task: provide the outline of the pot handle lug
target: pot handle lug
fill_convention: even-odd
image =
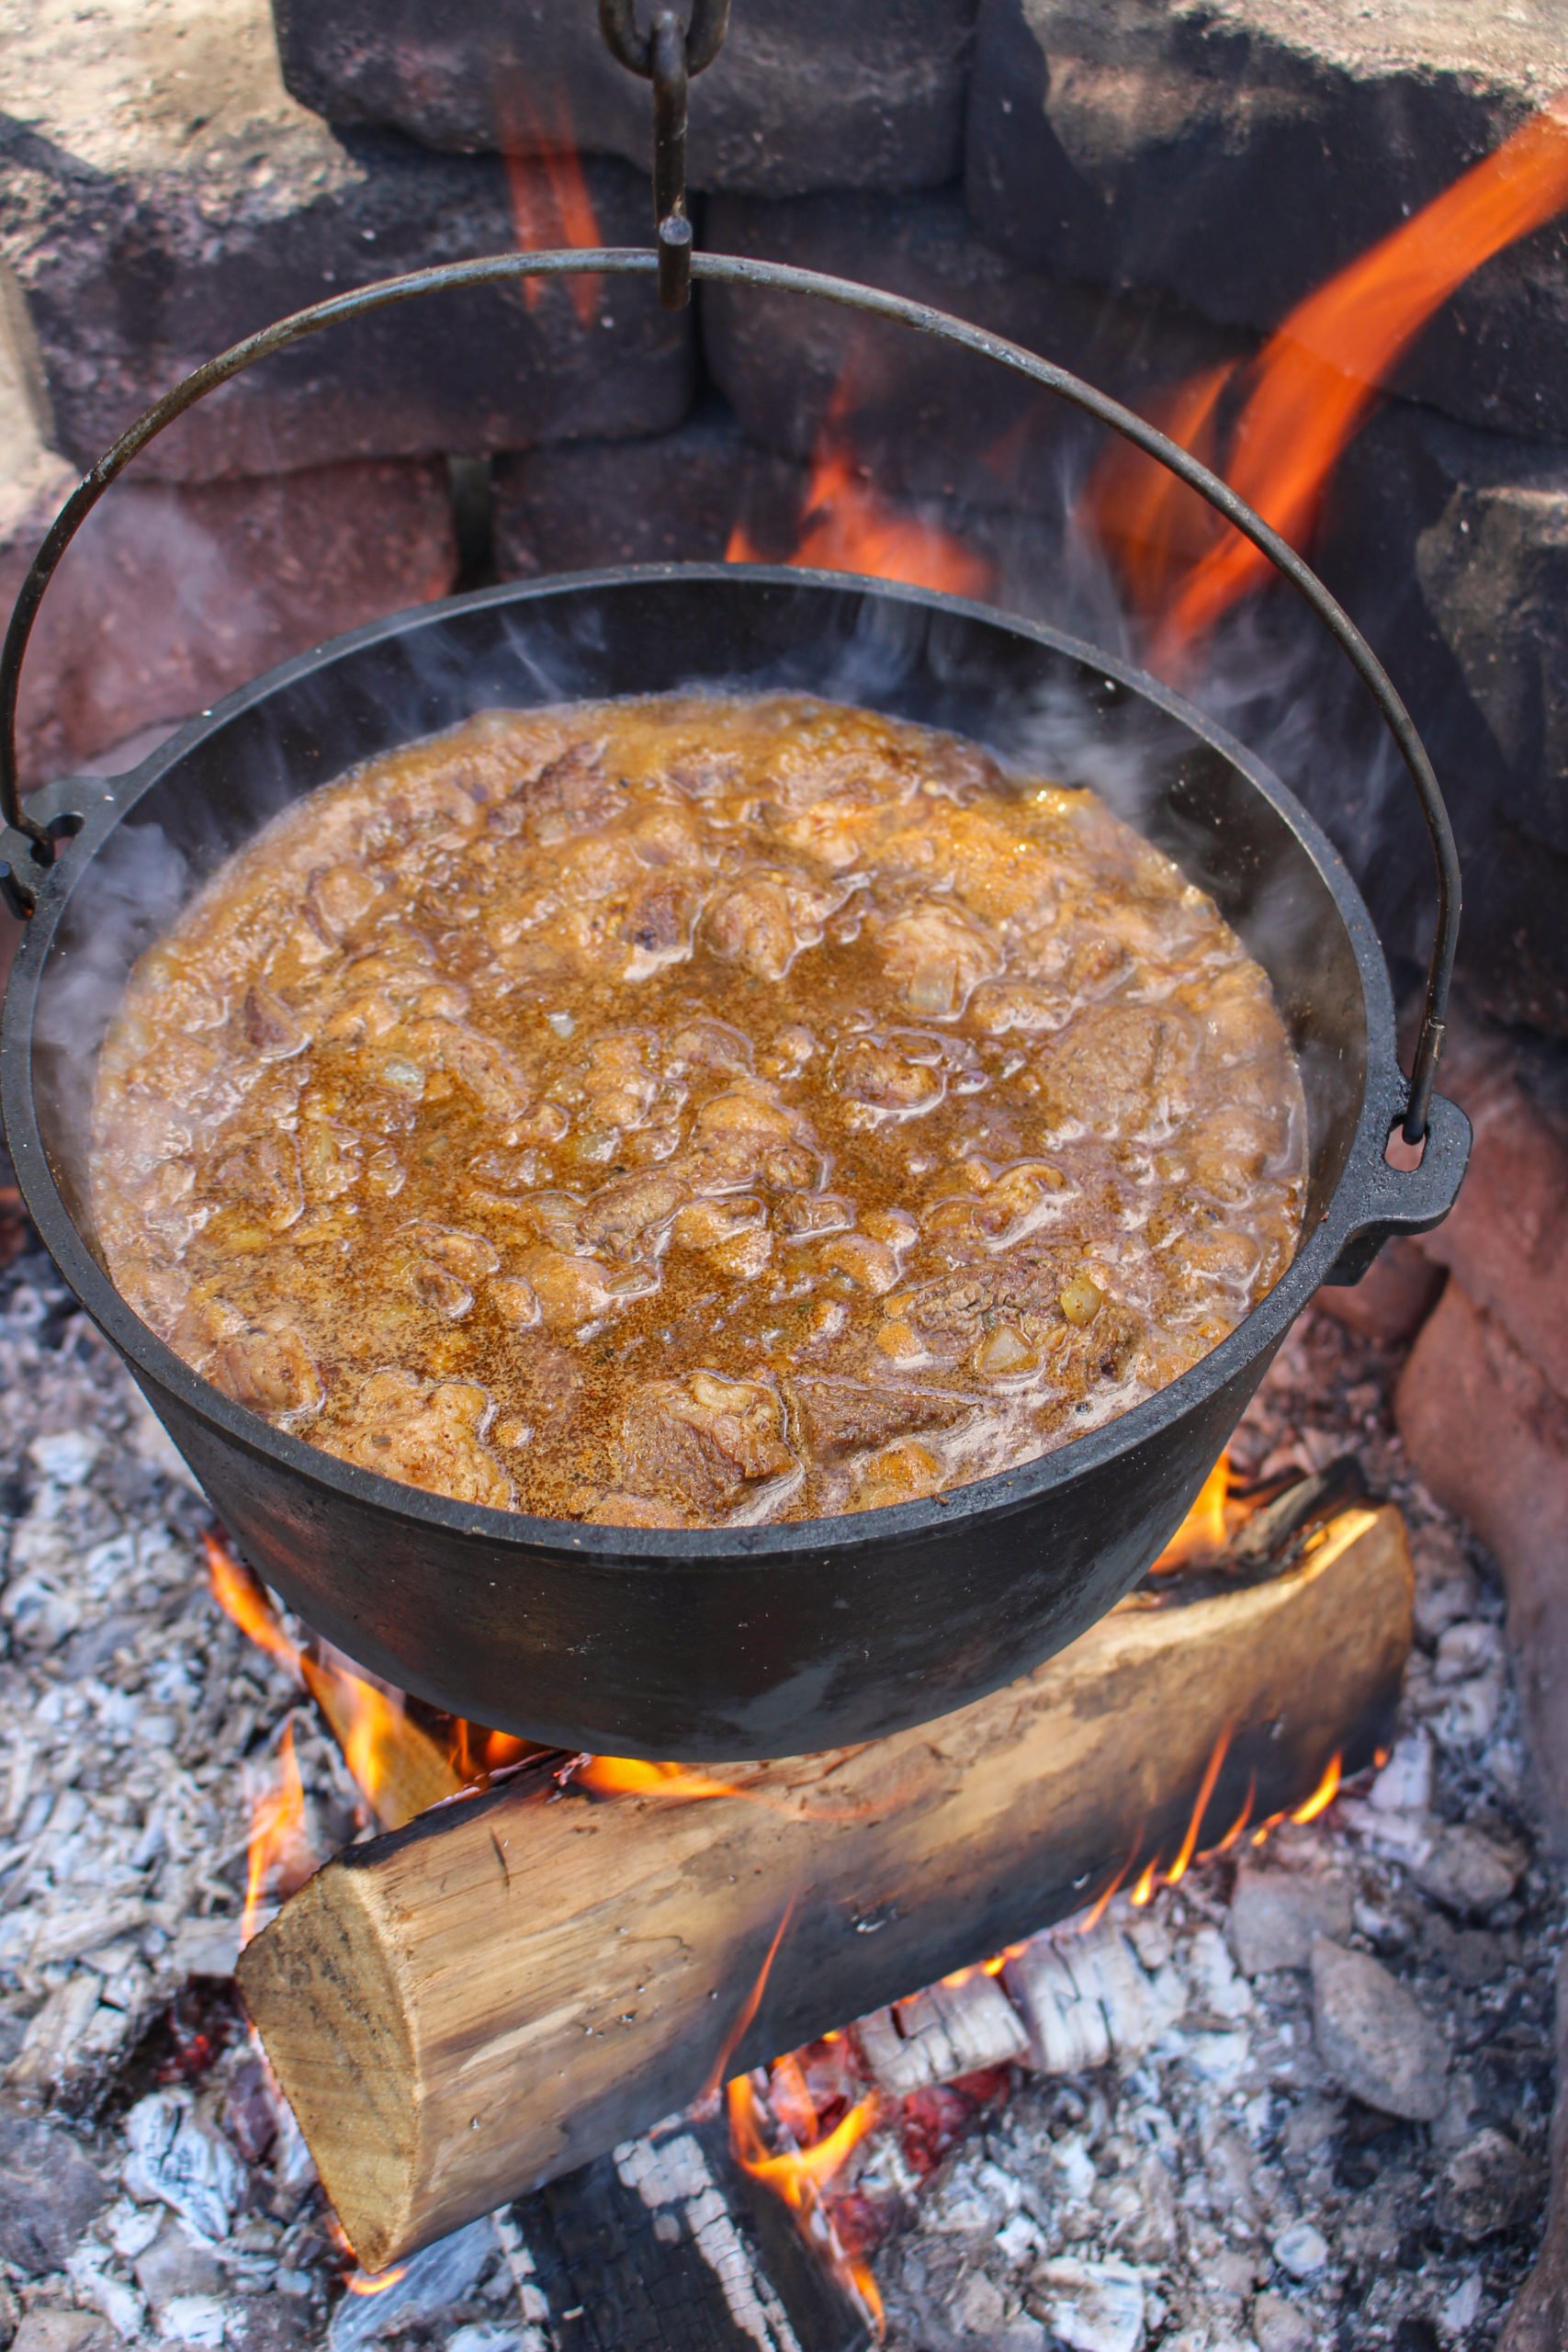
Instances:
[[[1424,1149],[1418,1165],[1402,1170],[1380,1159],[1366,1174],[1361,1197],[1352,1209],[1354,1223],[1325,1283],[1337,1287],[1356,1283],[1367,1272],[1385,1240],[1400,1236],[1414,1236],[1432,1230],[1446,1218],[1454,1203],[1468,1163],[1472,1141],[1472,1125],[1465,1113],[1450,1099],[1436,1093],[1430,1100]]]
[[[0,822],[0,897],[12,914],[26,921],[34,911],[39,886],[62,845],[84,828],[84,800],[103,798],[105,789],[101,778],[58,778],[28,795],[26,830]]]

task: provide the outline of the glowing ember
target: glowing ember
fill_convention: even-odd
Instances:
[[[991,586],[991,568],[946,529],[899,511],[872,484],[849,439],[846,421],[850,400],[847,379],[840,381],[829,401],[814,450],[795,547],[785,559],[788,564],[856,573],[960,595],[983,596]],[[725,555],[729,562],[766,561],[742,524],[736,523]]]
[[[1157,421],[1183,446],[1213,462],[1219,413],[1229,391],[1240,396],[1222,470],[1232,486],[1284,537],[1300,546],[1311,532],[1325,480],[1393,369],[1441,303],[1483,262],[1568,206],[1568,93],[1562,94],[1437,198],[1292,311],[1256,361],[1209,371],[1182,389]],[[1223,613],[1269,572],[1268,560],[1151,461],[1121,447],[1108,459],[1091,490],[1089,506],[1101,535],[1117,551],[1131,592],[1143,610],[1161,616],[1154,659],[1168,668],[1199,646]]]
[[[304,1796],[294,1745],[294,1726],[287,1724],[276,1760],[276,1777],[254,1803],[249,1843],[246,1894],[239,1939],[243,1946],[263,1924],[263,1915],[269,1894],[282,1899],[296,1890],[315,1869],[316,1861],[306,1826]]]
[[[585,251],[604,243],[563,94],[557,94],[554,121],[547,125],[526,87],[508,89],[498,107],[515,242],[520,252],[568,247]],[[592,326],[598,316],[602,281],[595,274],[565,280],[567,291],[581,325]],[[545,295],[545,280],[536,277],[522,281],[525,306],[532,312]]]

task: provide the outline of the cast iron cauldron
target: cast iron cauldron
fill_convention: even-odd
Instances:
[[[375,625],[287,664],[205,716],[124,777],[67,784],[28,805],[45,821],[80,816],[81,830],[35,877],[36,903],[9,986],[1,1053],[6,1127],[28,1204],[51,1256],[132,1374],[249,1559],[309,1622],[359,1662],[442,1707],[549,1743],[614,1753],[719,1758],[797,1753],[885,1734],[959,1707],[1032,1667],[1076,1636],[1127,1590],[1176,1528],[1292,1322],[1324,1280],[1354,1278],[1387,1235],[1429,1229],[1451,1205],[1469,1145],[1463,1114],[1435,1096],[1420,1167],[1398,1173],[1383,1152],[1408,1098],[1395,1052],[1390,985],[1369,915],[1339,857],[1289,791],[1223,732],[1151,681],[1060,635],[952,599],[808,571],[670,566],[484,591]],[[794,684],[974,735],[1007,754],[1039,747],[1043,712],[1081,721],[1080,781],[1136,773],[1135,822],[1209,892],[1269,974],[1302,1064],[1311,1131],[1308,1204],[1297,1258],[1271,1295],[1202,1363],[1123,1418],[1028,1465],[935,1498],[818,1522],[692,1533],[571,1525],[455,1503],[348,1465],[276,1430],[196,1375],[134,1316],[107,1278],[94,1242],[85,1170],[90,1058],[130,964],[194,888],[276,808],[351,764],[490,707],[708,684],[734,689]]]

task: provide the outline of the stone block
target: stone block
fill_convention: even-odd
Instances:
[[[693,185],[781,195],[836,187],[900,189],[941,184],[961,170],[966,74],[976,0],[749,0],[735,10],[723,51],[691,87],[689,167]],[[564,7],[553,0],[505,0],[483,9],[458,9],[430,0],[275,0],[278,46],[288,87],[306,105],[337,124],[393,126],[439,150],[527,152],[564,135],[646,168],[650,139],[650,89],[609,56],[592,5]]]
[[[67,553],[42,607],[23,673],[20,736],[24,777],[29,783],[73,767],[161,720],[171,725],[281,661],[325,638],[444,593],[452,585],[456,557],[445,469],[437,460],[355,463],[252,480],[183,485],[123,480],[111,490]],[[58,482],[45,498],[0,497],[0,610],[6,610],[58,503]]]
[[[1509,1642],[1545,1812],[1560,1845],[1568,1840],[1568,1721],[1562,1700],[1568,1684],[1568,1614],[1562,1579],[1563,1529],[1568,1528],[1568,1399],[1553,1388],[1497,1317],[1479,1307],[1452,1278],[1418,1337],[1395,1392],[1396,1418],[1411,1463],[1439,1500],[1466,1520],[1496,1557],[1507,1593]]]
[[[989,361],[904,327],[792,294],[718,286],[703,289],[703,345],[708,368],[755,442],[801,457],[811,451],[829,411],[845,418],[857,454],[882,487],[1007,511],[1047,512],[1061,506],[1065,483],[1080,479],[1089,434],[1067,403]],[[705,242],[715,248],[820,270],[932,304],[1060,363],[1131,404],[1247,346],[1247,339],[1217,329],[1162,300],[1077,286],[1021,265],[977,237],[955,189],[904,198],[895,205],[851,195],[818,196],[786,203],[722,196],[707,205]]]
[[[80,464],[92,462],[141,410],[191,368],[274,318],[372,279],[456,258],[569,240],[544,163],[431,153],[394,131],[333,131],[283,90],[265,0],[169,0],[152,15],[135,0],[112,0],[87,15],[60,0],[23,0],[15,33],[7,23],[6,114],[0,118],[0,254],[26,299],[53,412],[52,442]],[[351,458],[482,452],[557,438],[662,430],[685,413],[691,382],[691,320],[662,312],[649,283],[604,279],[591,298],[559,284],[445,293],[326,331],[259,365],[196,408],[137,461],[142,479],[254,475]],[[649,203],[646,175],[615,158],[586,163],[582,188],[595,224],[576,241],[647,243]]]
[[[760,549],[783,555],[792,546],[806,481],[805,467],[749,444],[732,413],[712,401],[670,434],[637,440],[581,442],[502,458],[493,469],[495,567],[502,578],[635,562],[723,560],[738,524]]]
[[[1342,1287],[1325,1286],[1315,1298],[1315,1307],[1349,1329],[1381,1346],[1401,1345],[1412,1339],[1433,1305],[1441,1285],[1441,1273],[1413,1242],[1397,1238],[1386,1243],[1369,1271],[1357,1284]]]
[[[1496,1317],[1559,1395],[1568,1398],[1568,1128],[1552,1102],[1529,1089],[1530,1065],[1505,1050],[1495,1032],[1455,1023],[1443,1058],[1441,1084],[1467,1110],[1475,1137],[1465,1180],[1450,1216],[1419,1245],[1428,1261],[1450,1269],[1472,1301]]]
[[[1568,1029],[1568,451],[1472,431],[1402,402],[1380,413],[1346,453],[1332,483],[1316,553],[1320,571],[1367,633],[1409,705],[1448,796],[1463,861],[1465,912],[1461,949],[1472,996],[1496,1016],[1561,1032]],[[1378,845],[1370,879],[1375,910],[1411,952],[1422,952],[1430,929],[1430,861],[1413,798],[1390,763],[1379,787]]]
[[[1089,282],[1160,288],[1218,322],[1271,329],[1299,300],[1434,198],[1568,83],[1568,19],[1558,8],[1407,0],[1356,10],[1283,0],[980,0],[966,150],[968,201],[983,234],[1029,265]],[[1568,434],[1568,230],[1559,221],[1485,263],[1445,307],[1400,368],[1399,387],[1460,418],[1522,435]]]

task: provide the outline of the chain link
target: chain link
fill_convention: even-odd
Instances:
[[[640,33],[636,19],[635,0],[598,0],[602,37],[619,63],[646,79],[654,79],[653,33]],[[690,23],[682,28],[687,76],[699,74],[716,57],[728,32],[730,0],[694,0]]]

